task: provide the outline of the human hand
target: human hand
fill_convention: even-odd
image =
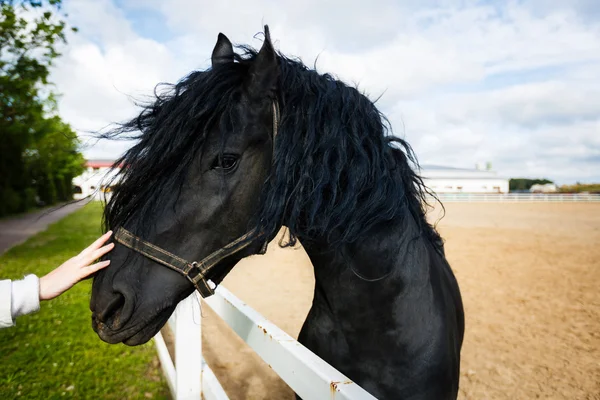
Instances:
[[[110,264],[110,260],[103,261],[90,265],[94,261],[113,249],[114,242],[102,247],[112,234],[112,231],[108,231],[78,255],[68,260],[39,280],[39,296],[40,300],[49,300],[57,297],[69,289],[81,280],[101,269],[106,267]]]

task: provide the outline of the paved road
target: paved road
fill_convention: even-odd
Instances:
[[[85,205],[86,201],[79,201],[79,202],[71,204],[49,212],[50,209],[56,208],[56,206],[43,210],[15,217],[10,217],[0,221],[0,255],[12,247],[23,242],[32,236],[46,229],[50,224],[55,222]]]

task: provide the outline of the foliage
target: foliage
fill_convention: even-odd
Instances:
[[[577,183],[574,185],[564,185],[559,188],[560,192],[567,193],[579,193],[583,192],[596,193],[600,193],[600,183],[586,184]]]
[[[12,1],[0,0],[0,206],[0,216],[23,211],[39,202],[51,204],[59,200],[71,199],[71,179],[83,171],[82,156],[77,150],[79,143],[73,130],[56,116],[55,96],[50,89],[49,74],[54,60],[60,55],[57,49],[66,42],[67,23],[61,19],[61,0],[40,0]]]
[[[0,330],[0,399],[48,399],[61,398],[122,399],[168,398],[168,388],[162,376],[155,350],[151,342],[141,346],[110,345],[102,342],[92,330],[90,321],[89,296],[91,289],[91,281],[84,281],[54,300],[42,303],[40,312],[18,318],[15,327]],[[0,257],[0,279],[20,279],[25,274],[32,273],[42,276],[83,249],[101,234],[100,225],[101,206],[99,202],[94,202],[65,218],[23,244],[13,248]]]
[[[509,191],[525,191],[530,189],[532,185],[537,184],[542,184],[554,183],[553,181],[546,179],[537,179],[517,178],[513,178],[509,180]]]

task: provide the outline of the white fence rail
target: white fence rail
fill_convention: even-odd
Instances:
[[[436,196],[443,202],[545,202],[600,202],[600,194],[538,194],[520,193],[498,194],[457,193],[437,193]]]
[[[218,286],[214,295],[206,299],[205,303],[219,315],[298,395],[305,399],[355,399],[376,400],[373,396],[306,348],[297,341],[243,302],[222,286]],[[200,297],[196,292],[181,302],[168,322],[175,336],[175,364],[171,358],[163,337],[160,331],[155,337],[156,346],[164,373],[175,400],[186,399],[208,399],[223,400],[228,398],[217,379],[202,357],[201,344],[201,328]]]
[[[161,365],[172,395],[175,400],[190,399],[224,400],[228,399],[217,379],[202,357],[201,342],[201,318],[199,297],[195,291],[191,296],[180,302],[172,316],[167,322],[174,335],[174,350],[175,362],[173,362],[164,339],[160,331],[154,338]]]

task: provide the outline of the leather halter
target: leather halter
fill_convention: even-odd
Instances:
[[[176,271],[185,276],[194,286],[197,291],[205,298],[214,294],[214,289],[208,284],[209,277],[207,276],[211,269],[224,259],[236,253],[249,246],[252,242],[249,238],[255,234],[254,230],[248,232],[221,248],[207,256],[198,262],[194,261],[191,262],[175,255],[162,248],[140,238],[122,227],[119,227],[113,239],[127,247],[158,263]],[[275,138],[277,134],[279,122],[279,107],[277,101],[273,101],[272,105],[273,119],[273,154],[275,149]],[[268,243],[266,237],[264,242],[258,254],[265,254]]]

